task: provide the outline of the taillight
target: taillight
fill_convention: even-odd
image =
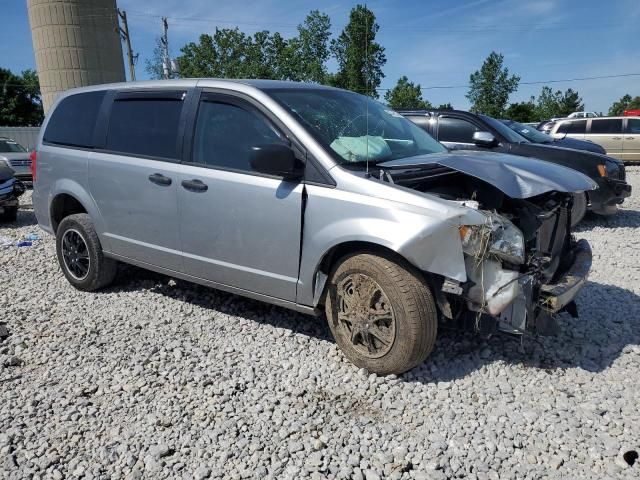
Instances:
[[[31,162],[30,168],[32,176],[32,181],[34,182],[36,181],[37,163],[37,153],[34,149],[30,154],[30,158]]]

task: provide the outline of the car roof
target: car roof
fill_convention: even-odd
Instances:
[[[463,115],[476,116],[480,115],[472,112],[454,109],[449,110],[433,109],[396,109],[397,112],[404,115],[412,115],[410,114],[419,115],[429,115],[447,113],[454,113]]]
[[[632,118],[634,117],[624,116],[603,116],[603,117],[581,118],[562,118],[555,121],[556,123],[567,122],[583,121],[590,120],[594,120],[599,121],[597,120],[618,119]]]
[[[252,79],[230,79],[208,78],[188,78],[186,79],[152,80],[103,84],[75,88],[65,91],[62,96],[66,96],[86,92],[107,90],[130,89],[176,88],[192,88],[197,86],[204,87],[218,87],[226,85],[247,85],[261,90],[274,89],[315,89],[340,90],[333,87],[307,82],[299,82],[280,80]]]

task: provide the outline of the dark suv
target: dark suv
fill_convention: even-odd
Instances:
[[[465,149],[501,152],[528,157],[532,157],[572,168],[592,178],[598,185],[599,189],[587,193],[577,194],[574,203],[573,224],[579,222],[588,207],[597,214],[608,215],[616,213],[618,205],[631,194],[631,186],[625,182],[625,170],[622,162],[607,156],[590,152],[535,143],[531,142],[496,119],[486,116],[463,111],[416,110],[399,112],[422,128],[450,149]]]

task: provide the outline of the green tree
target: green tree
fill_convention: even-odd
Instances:
[[[281,54],[279,63],[290,66],[290,72],[282,77],[290,80],[323,83],[327,75],[326,63],[330,56],[331,21],[328,15],[322,13],[317,10],[313,10],[307,16],[302,24],[298,26],[298,35],[289,41],[288,51],[285,55]]]
[[[536,115],[536,106],[534,102],[534,98],[532,97],[531,101],[514,103],[510,104],[506,111],[504,116],[509,119],[519,122],[532,122],[537,120]]]
[[[632,97],[628,94],[626,94],[619,100],[613,103],[609,110],[608,114],[612,116],[622,116],[625,110],[634,109],[640,109],[640,96]]]
[[[504,56],[495,52],[491,53],[484,62],[480,70],[475,72],[470,75],[470,85],[469,90],[466,96],[471,103],[471,111],[488,115],[494,117],[498,117],[502,116],[506,108],[510,95],[517,90],[520,78],[518,75],[509,75],[509,70],[504,65]]]
[[[375,39],[379,26],[372,11],[363,5],[358,5],[351,10],[349,22],[337,39],[332,40],[331,49],[338,63],[338,70],[336,74],[327,77],[327,83],[343,88],[366,94],[375,98],[379,97],[376,90],[384,77],[382,69],[386,62],[384,49]]]
[[[190,42],[182,48],[178,61],[181,77],[250,78],[282,79],[304,81],[324,82],[327,73],[326,63],[330,55],[330,20],[328,16],[317,11],[312,11],[298,27],[298,35],[290,39],[284,39],[279,32],[259,31],[252,35],[246,34],[238,29],[217,29],[213,35],[202,34],[197,42]],[[148,64],[147,72],[157,75],[162,73],[161,50],[157,50],[153,58]]]
[[[573,91],[570,87],[566,91],[559,96],[559,104],[560,110],[562,115],[566,116],[574,112],[584,110],[584,104],[582,99],[579,95],[577,91]]]
[[[27,70],[23,71],[21,76],[16,75],[7,69],[0,68],[0,125],[5,126],[37,126],[41,124],[44,116],[42,105],[38,78],[36,73],[32,70]]]
[[[423,99],[420,85],[409,81],[406,76],[401,76],[395,87],[385,93],[384,98],[387,104],[394,109],[430,109],[434,107],[427,101]]]
[[[549,86],[543,86],[541,92],[536,101],[536,119],[541,121],[546,119],[564,117],[576,111],[582,111],[584,108],[583,101],[578,92],[574,91],[570,88],[563,92],[559,90],[554,92]]]
[[[447,103],[440,104],[437,108],[439,110],[452,110],[454,109],[451,103],[447,102]]]

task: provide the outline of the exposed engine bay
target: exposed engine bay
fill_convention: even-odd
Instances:
[[[590,246],[584,241],[577,242],[570,233],[570,218],[573,196],[569,192],[550,191],[527,198],[514,198],[507,195],[500,189],[483,180],[449,167],[433,163],[425,165],[379,170],[380,180],[443,198],[477,210],[485,215],[487,221],[481,225],[462,225],[459,229],[468,281],[461,283],[445,279],[436,294],[439,306],[445,318],[456,320],[466,317],[479,330],[489,332],[496,329],[513,333],[526,333],[549,334],[557,330],[553,315],[564,310],[577,317],[577,309],[573,299],[586,280],[591,260]]]

